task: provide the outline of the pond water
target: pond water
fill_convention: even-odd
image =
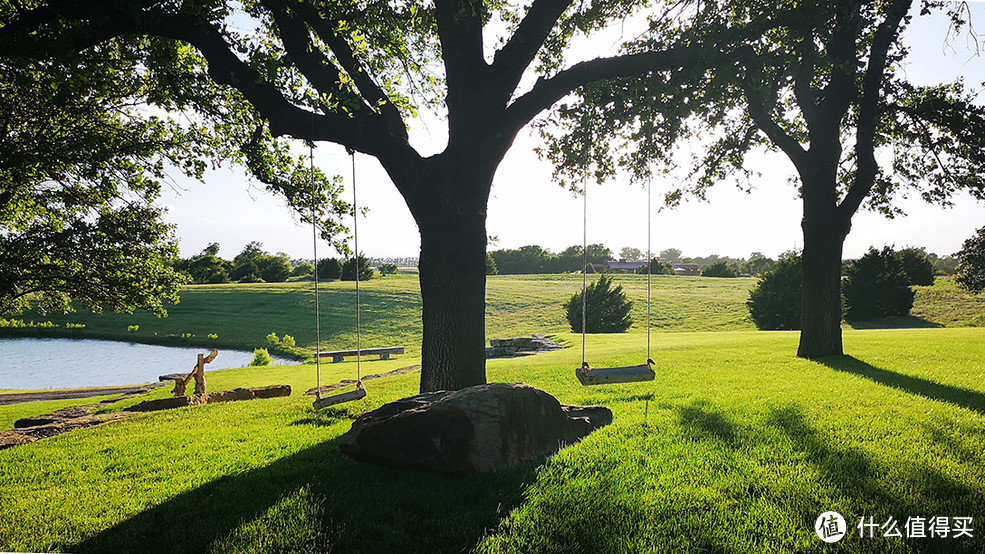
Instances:
[[[198,353],[207,354],[212,349],[197,347],[174,347],[99,340],[28,338],[0,338],[0,389],[41,389],[128,385],[157,381],[159,376],[170,373],[188,373],[195,367]],[[208,371],[247,366],[252,359],[253,353],[249,351],[219,349],[218,357],[206,366]],[[273,365],[293,365],[298,361],[274,357]]]

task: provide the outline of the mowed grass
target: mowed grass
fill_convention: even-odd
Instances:
[[[550,458],[489,475],[450,478],[358,464],[338,452],[337,440],[355,417],[385,403],[418,392],[419,372],[366,382],[368,398],[316,413],[302,392],[316,383],[314,365],[223,370],[207,373],[209,390],[287,383],[295,390],[290,398],[201,406],[145,415],[0,451],[0,551],[337,552],[857,552],[985,552],[985,402],[985,328],[845,330],[846,356],[813,362],[795,358],[797,333],[752,331],[743,304],[751,281],[667,277],[656,281],[654,310],[667,318],[651,340],[658,376],[654,382],[584,388],[572,374],[580,362],[580,348],[486,364],[489,381],[526,382],[573,404],[604,404],[614,411],[614,423]],[[189,288],[172,312],[173,329],[211,329],[244,344],[273,332],[305,336],[288,322],[305,314],[304,284],[216,287]],[[579,276],[490,277],[486,325],[490,337],[546,332],[570,345],[581,341],[567,330],[561,304],[581,285]],[[369,303],[381,315],[366,325],[366,341],[391,344],[393,337],[419,345],[419,299],[414,278],[388,278],[369,285]],[[633,299],[637,323],[628,334],[589,336],[588,360],[596,367],[641,363],[646,351],[646,333],[640,324],[645,278],[618,276]],[[855,524],[869,516],[881,524],[893,516],[901,526],[909,516],[973,517],[974,537],[928,539],[858,538]],[[848,518],[851,537],[827,546],[813,534],[814,519],[831,509]],[[419,363],[419,349],[391,361],[363,361],[363,375]],[[323,384],[355,376],[355,362],[321,365]],[[86,332],[98,332],[101,325],[126,329],[128,318],[109,314],[86,320]],[[337,294],[339,320],[349,317],[341,303],[352,284],[330,284],[325,299]],[[0,423],[31,413],[25,405],[0,407]],[[347,337],[353,329],[329,323],[331,338]],[[38,413],[80,401],[58,401]],[[168,389],[159,389],[145,398],[168,396]],[[385,317],[390,305],[402,316]],[[136,400],[103,408],[118,410]]]
[[[315,413],[301,391],[314,381],[313,366],[211,371],[208,384],[217,388],[287,382],[297,391],[289,398],[204,406],[150,414],[0,452],[0,550],[231,552],[249,551],[418,552],[761,552],[765,551],[982,552],[983,532],[959,539],[848,538],[833,546],[823,545],[812,532],[815,518],[827,509],[841,512],[853,526],[863,515],[882,522],[914,516],[972,516],[979,525],[985,516],[985,329],[847,330],[846,356],[814,362],[794,358],[795,332],[659,333],[653,337],[658,376],[654,382],[583,388],[572,375],[581,353],[575,348],[524,359],[489,361],[490,381],[525,382],[549,392],[565,403],[606,405],[614,411],[614,423],[548,459],[489,475],[449,478],[353,463],[338,451],[336,441],[358,414],[417,391],[418,373],[367,382],[366,400]],[[589,337],[589,359],[597,366],[637,363],[646,342],[644,333]],[[352,372],[354,363],[322,365],[330,379]],[[416,360],[406,359],[370,363],[373,373]],[[558,337],[575,343],[575,334]]]
[[[313,283],[194,285],[183,288],[180,303],[168,307],[169,317],[161,319],[146,313],[123,314],[113,313],[94,314],[84,310],[67,314],[40,314],[29,312],[20,317],[25,321],[50,321],[59,327],[51,330],[28,330],[27,334],[55,335],[247,349],[267,346],[266,336],[273,331],[279,336],[292,335],[299,346],[312,351],[315,344]],[[754,328],[743,303],[754,280],[655,276],[652,291],[653,300],[651,315],[653,328],[664,330],[725,330]],[[565,317],[565,304],[572,295],[581,290],[582,278],[577,275],[539,275],[531,276],[491,276],[487,281],[487,337],[493,338],[535,333],[553,334],[570,330]],[[404,345],[410,355],[420,353],[421,307],[418,277],[411,275],[394,275],[361,283],[361,317],[366,347]],[[319,285],[322,349],[347,349],[356,347],[354,282],[336,281]],[[615,276],[633,302],[634,329],[646,328],[646,276]],[[0,329],[3,334],[25,333],[17,329]],[[85,325],[82,329],[66,329],[66,324]],[[136,324],[137,331],[127,330]]]

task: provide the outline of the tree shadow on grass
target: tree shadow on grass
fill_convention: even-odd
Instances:
[[[233,535],[251,537],[250,532],[243,532],[243,524],[260,520],[260,536],[277,531],[269,522],[269,513],[284,509],[299,494],[314,497],[320,509],[313,524],[319,537],[314,550],[342,552],[400,551],[405,552],[467,551],[510,510],[522,501],[524,488],[535,480],[536,462],[503,471],[460,478],[389,469],[357,463],[341,454],[335,438],[308,448],[257,469],[223,477],[183,493],[150,508],[79,543],[64,547],[75,552],[122,552],[140,550],[168,552],[206,552],[226,542]],[[295,533],[290,530],[275,540],[275,549],[291,551],[312,549],[292,544]],[[300,425],[322,425],[321,418],[306,417],[294,423]],[[252,550],[268,550],[253,543]]]
[[[914,316],[890,316],[873,320],[849,322],[850,327],[855,330],[878,329],[913,329],[936,328],[942,328],[944,325]]]
[[[851,356],[833,356],[815,360],[820,364],[835,370],[855,374],[880,384],[899,389],[905,392],[933,400],[951,403],[979,413],[985,415],[985,393],[950,385],[941,384],[921,378],[907,375],[875,367]]]
[[[728,446],[734,446],[735,440],[735,432],[733,424],[720,414],[710,408],[710,404],[705,401],[696,401],[687,406],[678,407],[681,425],[687,428],[716,438]]]
[[[830,433],[812,426],[800,407],[795,404],[772,408],[767,412],[762,427],[740,428],[707,402],[699,401],[678,408],[680,425],[694,437],[716,443],[730,452],[731,463],[737,466],[763,463],[754,452],[782,452],[789,448],[764,429],[777,428],[789,439],[796,454],[790,460],[802,459],[817,470],[823,487],[832,489],[851,503],[847,506],[859,512],[842,514],[849,520],[847,548],[852,549],[862,545],[854,527],[862,516],[871,516],[883,523],[891,515],[902,523],[908,516],[959,515],[974,515],[981,503],[983,491],[960,482],[931,465],[911,459],[881,461],[874,459],[862,449],[841,443]],[[823,506],[806,496],[787,503],[781,501],[778,507],[791,513],[801,523],[797,526],[809,534],[818,515],[835,506]],[[945,543],[940,540],[925,539],[917,550],[942,551],[981,551],[982,540],[977,538],[971,541]],[[749,483],[749,489],[758,501],[764,483]],[[770,537],[766,534],[764,539],[768,544],[772,540],[784,541],[784,537]],[[804,485],[810,486],[809,476]]]
[[[859,538],[853,528],[862,517],[871,517],[883,524],[891,515],[901,526],[908,516],[972,515],[980,508],[983,492],[956,480],[932,466],[903,458],[894,460],[875,461],[859,448],[838,445],[828,434],[811,426],[797,405],[773,409],[767,419],[767,423],[780,429],[791,439],[794,445],[821,474],[826,485],[833,486],[844,497],[852,499],[855,509],[864,513],[843,513],[848,521],[849,543]],[[921,550],[956,552],[960,551],[981,552],[982,543],[979,537],[972,542],[957,542],[927,538],[919,545]],[[806,506],[802,506],[800,516],[806,524],[811,524],[820,512],[815,513]]]

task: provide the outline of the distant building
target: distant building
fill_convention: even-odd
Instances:
[[[696,264],[675,263],[673,266],[673,271],[678,275],[692,276],[696,276],[700,275],[700,266]]]
[[[601,273],[626,274],[634,274],[640,268],[646,266],[646,261],[627,261],[621,260],[619,261],[609,261],[603,264],[590,264],[594,272]]]

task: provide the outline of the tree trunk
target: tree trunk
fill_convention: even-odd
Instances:
[[[844,241],[850,228],[850,221],[843,221],[836,209],[831,209],[823,216],[805,217],[802,224],[804,237],[804,249],[802,257],[803,271],[803,295],[801,332],[797,356],[811,359],[826,356],[843,354],[841,327],[842,313],[841,286],[841,264]]]
[[[485,383],[485,325],[486,235],[485,208],[488,189],[485,194],[479,189],[475,195],[455,194],[427,211],[427,216],[417,218],[421,236],[421,251],[419,264],[423,314],[422,366],[420,392],[454,390]]]

